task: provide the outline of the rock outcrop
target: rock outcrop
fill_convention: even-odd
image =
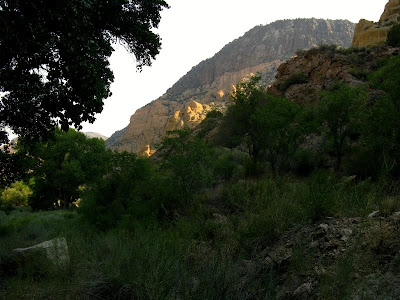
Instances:
[[[109,138],[101,134],[94,132],[81,132],[88,138],[97,138],[105,141]]]
[[[383,43],[386,41],[387,35],[393,24],[398,22],[398,19],[400,15],[400,0],[390,0],[386,5],[383,13],[380,18],[379,22],[375,22],[362,19],[359,22],[356,26],[353,39],[352,45],[356,47],[375,46]]]
[[[382,47],[378,48],[354,49],[337,49],[333,47],[314,48],[303,55],[292,58],[278,68],[278,72],[276,76],[276,80],[268,90],[274,95],[287,98],[298,103],[313,103],[319,100],[320,96],[320,92],[330,88],[338,82],[342,82],[354,86],[364,82],[367,78],[367,74],[376,69],[378,60],[382,58],[388,58],[393,55],[398,55],[399,48]]]
[[[273,82],[278,66],[292,56],[298,49],[307,49],[320,44],[335,44],[345,47],[349,47],[353,36],[354,24],[348,21],[340,20],[297,19],[291,20],[277,21],[265,26],[258,26],[252,29],[243,36],[235,40],[227,45],[213,57],[202,62],[196,66],[184,76],[160,98],[137,110],[131,118],[130,123],[126,128],[110,137],[107,142],[108,146],[119,151],[140,152],[148,145],[151,147],[165,135],[166,130],[177,129],[183,126],[196,126],[205,114],[198,113],[196,108],[187,113],[187,109],[196,101],[199,105],[222,106],[228,102],[228,96],[231,92],[232,86],[240,82],[243,78],[251,73],[261,72],[263,76],[262,82],[266,86]]]
[[[311,224],[296,226],[280,235],[277,241],[263,249],[250,260],[243,260],[239,267],[242,279],[240,284],[244,285],[251,284],[251,279],[258,278],[260,270],[269,270],[273,274],[277,284],[274,299],[339,299],[339,294],[329,282],[320,278],[333,278],[344,275],[338,273],[340,262],[353,277],[349,278],[353,284],[349,290],[346,299],[400,299],[400,278],[399,274],[400,258],[400,237],[397,232],[400,224],[399,212],[392,215],[375,219],[351,218],[326,218]],[[296,267],[299,262],[301,267]],[[353,260],[348,258],[358,258]]]
[[[170,116],[166,125],[165,130],[166,132],[170,131],[183,129],[185,127],[193,128],[197,126],[201,121],[205,119],[207,112],[211,111],[211,106],[206,104],[201,104],[191,99],[182,111],[178,110],[174,114]]]
[[[35,259],[35,255],[39,254],[43,254],[45,256],[49,263],[62,268],[66,267],[69,263],[70,259],[68,249],[67,242],[65,238],[59,238],[47,241],[27,248],[18,248],[13,250],[13,256],[16,261],[20,264],[24,264],[24,260]]]
[[[379,21],[382,25],[383,24],[386,22],[397,22],[400,15],[400,0],[389,0],[385,7],[385,9]]]

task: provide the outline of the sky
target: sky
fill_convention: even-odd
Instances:
[[[136,71],[136,62],[134,56],[130,54],[120,45],[115,45],[115,50],[110,59],[110,66],[114,73],[115,79],[111,87],[112,96],[104,101],[103,113],[96,115],[96,120],[93,124],[83,123],[83,132],[96,132],[109,137],[116,131],[125,128],[129,123],[130,118],[136,110],[161,96],[177,81],[201,61],[211,57],[220,50],[228,43],[238,38],[255,26],[268,24],[277,20],[301,18],[344,19],[357,23],[362,18],[373,21],[378,21],[388,0],[277,0],[273,1],[261,0],[165,0],[170,5],[170,9],[162,11],[159,27],[155,30],[160,36],[162,40],[162,48],[151,67],[144,67],[142,72]]]

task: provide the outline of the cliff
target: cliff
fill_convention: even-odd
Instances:
[[[263,76],[263,84],[268,85],[273,82],[278,66],[292,56],[298,49],[307,49],[320,44],[335,44],[345,47],[350,45],[354,29],[354,24],[348,21],[342,20],[298,19],[277,21],[268,25],[255,27],[242,36],[227,45],[213,57],[202,62],[191,70],[177,82],[161,97],[138,110],[132,115],[129,125],[109,138],[108,146],[119,151],[139,152],[148,145],[152,146],[159,141],[167,129],[177,129],[184,126],[192,127],[203,117],[193,110],[188,113],[188,106],[195,101],[201,105],[205,104],[209,107],[223,107],[228,99],[232,86],[251,73],[261,72]]]
[[[393,24],[397,23],[400,15],[400,0],[390,0],[386,5],[384,11],[381,16],[379,22],[375,22],[362,19],[359,22],[356,26],[355,29],[352,45],[356,47],[375,46],[381,44],[385,42],[389,31],[392,28]]]
[[[352,86],[356,86],[366,81],[369,73],[377,69],[377,65],[380,59],[391,57],[393,55],[398,55],[399,48],[386,47],[341,49],[333,46],[312,49],[303,55],[297,56],[292,58],[280,66],[277,73],[275,82],[268,88],[269,92],[277,96],[284,97],[299,103],[312,103],[318,101],[320,97],[320,92],[328,89],[339,82],[343,82]],[[378,92],[370,90],[370,93]]]

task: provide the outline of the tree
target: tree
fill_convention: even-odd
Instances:
[[[8,205],[23,206],[27,205],[29,196],[33,193],[32,192],[29,186],[30,185],[28,185],[21,181],[17,181],[13,183],[12,183],[10,187],[6,187],[3,192],[0,192],[0,203],[2,202]]]
[[[163,138],[158,150],[163,157],[163,161],[161,164],[161,169],[167,176],[171,191],[175,196],[175,200],[177,205],[190,202],[194,195],[202,189],[209,186],[212,182],[213,177],[214,157],[213,149],[209,146],[201,138],[192,136],[192,131],[187,127],[182,130],[177,130],[169,132],[169,136]]]
[[[365,134],[368,145],[374,148],[375,156],[379,158],[382,163],[382,167],[385,172],[400,173],[400,83],[400,56],[394,56],[383,63],[380,68],[369,76],[370,82],[373,88],[381,90],[385,92],[382,96],[375,101],[368,114],[368,121],[365,125]]]
[[[282,172],[288,167],[290,160],[296,152],[304,137],[306,131],[306,127],[301,117],[301,107],[295,103],[289,100],[266,95],[265,99],[266,103],[258,107],[250,117],[250,125],[249,136],[254,148],[260,149],[260,153],[265,160],[270,164],[272,171],[275,175]]]
[[[154,194],[159,185],[153,183],[156,176],[153,170],[153,167],[148,159],[140,158],[136,155],[128,152],[118,153],[111,153],[105,164],[106,168],[105,176],[101,176],[89,184],[87,186],[83,194],[81,203],[80,210],[88,220],[99,228],[105,230],[114,227],[124,219],[131,221],[140,218],[150,218],[152,213],[158,208]]]
[[[27,177],[27,172],[31,169],[32,165],[32,159],[28,156],[22,151],[17,150],[17,153],[11,153],[7,148],[6,144],[0,151],[0,188],[8,186],[14,182],[28,178]]]
[[[109,157],[109,153],[105,149],[105,142],[99,139],[89,139],[83,134],[71,129],[68,132],[56,131],[54,138],[44,143],[38,143],[31,154],[38,159],[38,167],[34,170],[35,182],[32,196],[28,203],[35,209],[47,209],[56,207],[67,208],[80,197],[83,186],[96,180],[104,174],[105,170],[105,163]]]
[[[263,88],[259,84],[261,76],[255,75],[237,85],[231,96],[234,105],[229,107],[225,120],[224,132],[228,128],[232,129],[229,136],[233,138],[232,147],[242,143],[246,144],[251,161],[251,172],[259,173],[260,163],[269,162],[274,174],[284,170],[287,166],[292,155],[296,152],[302,138],[304,136],[303,131],[304,127],[300,119],[301,109],[297,104],[286,99],[278,98],[272,96]]]
[[[349,138],[352,134],[356,133],[360,125],[362,109],[361,109],[367,98],[366,92],[360,88],[354,88],[347,85],[342,85],[335,90],[322,92],[322,98],[318,106],[318,113],[322,128],[328,139],[332,144],[336,158],[336,169],[339,170],[340,168],[345,147],[348,143]]]
[[[160,51],[160,37],[152,31],[160,23],[160,11],[168,6],[164,0],[72,0],[68,1],[54,0],[0,0],[0,144],[8,139],[4,128],[8,127],[21,137],[32,137],[41,136],[50,131],[58,124],[66,131],[72,125],[79,128],[82,121],[94,121],[95,114],[102,111],[103,100],[110,96],[110,85],[113,79],[108,60],[113,50],[112,43],[121,42],[136,57],[138,70],[150,63]]]
[[[233,103],[228,109],[225,119],[224,130],[224,134],[228,139],[228,146],[236,146],[244,142],[248,148],[248,152],[253,161],[257,161],[261,150],[258,145],[253,143],[251,135],[249,135],[250,129],[250,118],[255,111],[266,98],[266,93],[264,89],[258,85],[262,77],[258,74],[237,84],[230,97]],[[230,130],[230,134],[226,134],[227,129]]]
[[[394,24],[387,34],[387,42],[389,46],[395,47],[399,47],[400,45],[400,24],[398,23],[396,24]]]

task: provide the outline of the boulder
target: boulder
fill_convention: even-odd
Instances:
[[[67,266],[70,260],[66,238],[62,237],[43,242],[39,244],[30,247],[24,248],[19,248],[13,249],[13,256],[16,261],[23,264],[25,260],[34,259],[34,256],[38,254],[44,256],[48,261],[48,262],[54,266],[63,268]]]

